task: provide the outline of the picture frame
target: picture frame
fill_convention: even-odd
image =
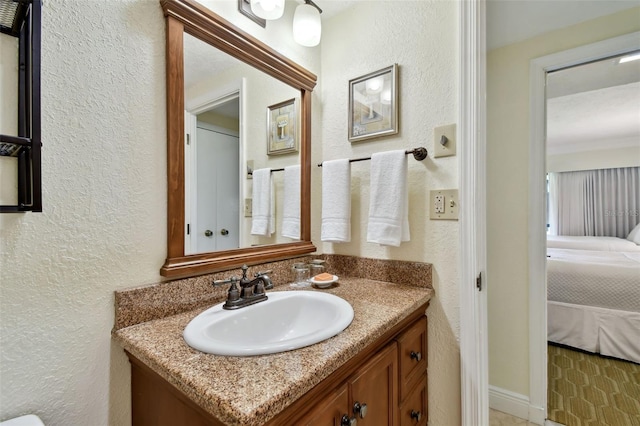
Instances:
[[[349,81],[348,134],[348,141],[355,142],[391,135],[398,133],[398,79],[397,64],[389,66]]]
[[[279,155],[298,152],[298,132],[297,99],[293,98],[267,107],[267,155]]]

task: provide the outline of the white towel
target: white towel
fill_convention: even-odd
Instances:
[[[410,239],[408,215],[407,157],[404,150],[397,150],[373,154],[371,162],[370,183],[370,202],[367,241],[383,245],[396,246]]]
[[[321,240],[335,243],[350,242],[351,236],[351,229],[350,225],[351,219],[351,165],[348,159],[340,159],[323,162],[322,181],[322,210],[321,233]]]
[[[275,230],[275,207],[273,186],[270,167],[253,171],[252,210],[252,224],[251,235],[271,236]]]
[[[300,239],[300,199],[301,191],[300,187],[301,169],[299,164],[292,166],[288,166],[284,168],[284,184],[283,209],[282,236],[294,239]]]

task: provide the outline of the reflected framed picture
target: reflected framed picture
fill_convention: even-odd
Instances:
[[[298,152],[297,124],[297,100],[294,98],[267,107],[267,155],[277,155]]]
[[[349,81],[348,138],[350,142],[355,142],[394,134],[398,134],[398,116],[397,63],[390,66]]]

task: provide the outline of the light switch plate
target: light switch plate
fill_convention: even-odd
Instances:
[[[250,198],[246,198],[244,201],[244,217],[252,217],[252,199]]]
[[[456,134],[456,124],[451,124],[438,127],[434,129],[434,158],[452,156],[456,156],[456,147],[457,143]],[[443,135],[446,139],[446,143],[444,145],[441,143]]]
[[[458,189],[451,189],[447,190],[430,190],[430,220],[458,220],[459,209],[458,200]]]
[[[252,179],[252,175],[254,168],[254,161],[252,160],[247,160],[247,179]]]

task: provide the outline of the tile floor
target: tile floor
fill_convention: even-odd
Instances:
[[[527,421],[528,420],[522,419],[490,408],[490,415],[489,413],[490,422],[490,426],[535,426],[534,424]]]

